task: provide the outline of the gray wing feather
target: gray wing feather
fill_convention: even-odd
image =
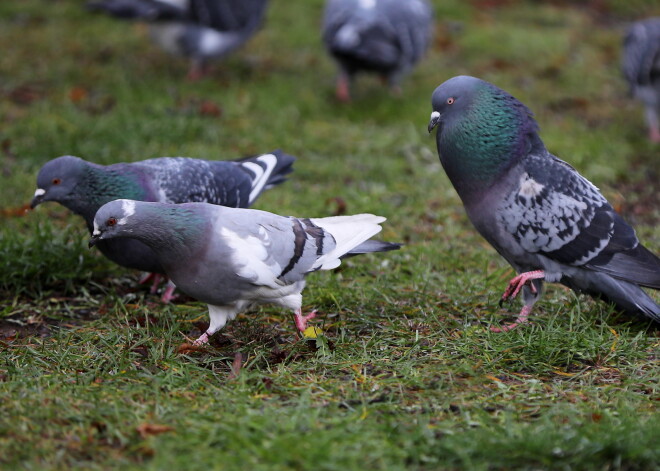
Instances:
[[[651,287],[660,287],[660,259],[641,246],[633,228],[622,219],[595,187],[569,165],[550,154],[528,156],[521,165],[524,171],[514,191],[507,196],[504,203],[498,210],[498,217],[502,225],[527,252],[540,254],[562,264],[604,272],[616,278]]]

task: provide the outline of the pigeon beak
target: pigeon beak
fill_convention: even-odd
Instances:
[[[102,233],[99,231],[95,231],[92,235],[88,243],[88,246],[90,249],[98,243],[102,238]]]
[[[428,132],[431,133],[431,132],[439,123],[441,118],[441,114],[437,111],[433,111],[431,114],[430,120],[428,126]]]
[[[31,209],[33,209],[44,201],[43,198],[45,193],[46,193],[44,189],[38,188],[35,192],[34,196],[30,204]]]

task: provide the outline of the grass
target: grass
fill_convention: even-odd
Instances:
[[[513,270],[473,231],[438,161],[434,141],[426,132],[432,89],[451,76],[466,73],[495,82],[524,101],[536,113],[546,145],[600,187],[651,250],[659,252],[658,148],[647,142],[640,106],[629,99],[619,71],[620,41],[627,21],[653,13],[651,2],[501,2],[436,1],[436,40],[425,61],[404,81],[402,97],[393,97],[371,76],[358,81],[353,105],[341,106],[332,99],[334,66],[323,52],[318,33],[322,1],[272,2],[266,26],[243,50],[217,65],[211,77],[198,83],[184,82],[186,62],[166,55],[148,43],[145,28],[86,13],[78,0],[2,2],[0,6],[0,205],[0,394],[0,465],[6,469],[422,469],[584,469],[659,470],[659,346],[658,327],[614,313],[609,306],[550,285],[529,326],[504,334],[492,334],[486,326],[504,321],[520,304],[499,309],[496,302]],[[49,159],[67,153],[105,164],[166,155],[227,159],[277,148],[299,156],[290,182],[263,195],[255,207],[280,213],[316,217],[332,214],[343,201],[349,214],[366,211],[388,216],[383,238],[408,244],[399,252],[350,259],[338,271],[310,275],[304,307],[320,309],[316,324],[325,332],[318,340],[299,340],[290,315],[275,307],[263,307],[238,316],[201,351],[180,347],[206,327],[205,305],[186,299],[165,307],[135,283],[139,274],[120,269],[86,248],[85,225],[61,206],[47,204],[23,216],[20,208],[32,198],[37,170]],[[236,352],[245,359],[238,375],[231,369]]]

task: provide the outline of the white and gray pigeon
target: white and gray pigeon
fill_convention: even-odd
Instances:
[[[215,161],[178,157],[162,157],[130,163],[119,163],[107,166],[95,164],[73,156],[62,156],[47,162],[40,170],[37,177],[37,189],[31,204],[32,208],[46,201],[55,201],[83,217],[91,234],[95,214],[102,205],[110,201],[124,198],[167,203],[202,202],[234,207],[249,207],[263,191],[283,182],[291,171],[295,158],[279,150],[271,153],[234,161]],[[108,259],[122,266],[155,274],[153,292],[156,288],[164,270],[155,254],[148,246],[135,239],[121,239],[98,243],[98,248]],[[171,300],[174,286],[170,283],[162,297],[164,303]]]
[[[322,35],[325,46],[338,63],[340,70],[336,86],[336,95],[339,100],[345,102],[350,100],[350,85],[357,72],[372,72],[380,74],[396,92],[402,77],[421,59],[429,45],[431,37],[433,20],[432,10],[427,0],[328,0],[325,10]]]
[[[436,141],[441,163],[462,201],[470,219],[478,231],[519,273],[510,283],[502,297],[502,301],[514,298],[522,288],[524,305],[515,323],[493,331],[509,330],[526,320],[541,292],[543,281],[561,283],[573,289],[613,303],[621,310],[660,322],[660,306],[639,286],[660,289],[660,259],[640,244],[633,228],[620,217],[595,186],[569,165],[548,152],[538,133],[538,126],[530,110],[507,92],[485,81],[470,76],[458,76],[446,81],[433,92],[429,132],[437,128]]]
[[[143,21],[149,24],[152,38],[161,48],[170,53],[187,57],[192,61],[187,78],[194,80],[203,76],[206,72],[206,67],[209,60],[223,57],[240,47],[255,34],[262,23],[268,0],[96,0],[87,3],[89,9],[103,11],[117,18]]]
[[[629,84],[632,95],[643,103],[645,107],[645,115],[649,130],[649,137],[652,142],[660,143],[660,17],[656,17],[634,23],[627,31],[624,41],[623,59],[622,63],[624,75]]]
[[[343,256],[397,249],[400,245],[368,239],[379,233],[385,218],[369,214],[331,217],[317,219],[285,217],[258,210],[229,208],[202,203],[173,204],[140,202],[131,200],[116,200],[101,207],[95,217],[91,245],[129,237],[136,239],[150,247],[167,274],[181,290],[190,296],[208,304],[210,327],[195,341],[196,345],[206,343],[209,337],[242,311],[255,304],[270,303],[294,310],[297,329],[304,331],[308,320],[315,316],[315,311],[307,315],[302,315],[302,294],[306,275],[317,270],[328,270],[339,266]]]

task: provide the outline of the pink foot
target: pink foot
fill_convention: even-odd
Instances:
[[[303,317],[301,309],[298,309],[295,313],[295,320],[296,326],[301,333],[306,329],[307,322],[312,319],[316,316],[317,311],[315,310],[311,312],[307,315]]]
[[[335,93],[338,100],[343,103],[349,103],[351,100],[349,86],[349,80],[345,75],[341,75],[337,80],[336,88]]]
[[[649,130],[649,139],[654,143],[660,143],[660,128],[656,126],[657,127],[651,127]]]
[[[534,270],[536,271],[525,272],[518,275],[511,280],[500,300],[500,306],[505,301],[516,297],[524,285],[536,279],[542,279],[546,276],[543,270]],[[532,282],[530,283],[530,287],[533,293],[536,293],[536,289]]]
[[[532,306],[524,306],[518,316],[515,322],[506,325],[502,327],[497,327],[491,326],[490,330],[497,333],[506,332],[512,330],[520,325],[528,322],[528,317],[532,310]]]
[[[166,304],[179,297],[177,296],[179,295],[174,294],[175,289],[176,291],[176,286],[170,281],[167,285],[165,290],[161,297],[161,301]]]
[[[193,346],[200,346],[208,343],[209,335],[205,332],[193,342]]]

